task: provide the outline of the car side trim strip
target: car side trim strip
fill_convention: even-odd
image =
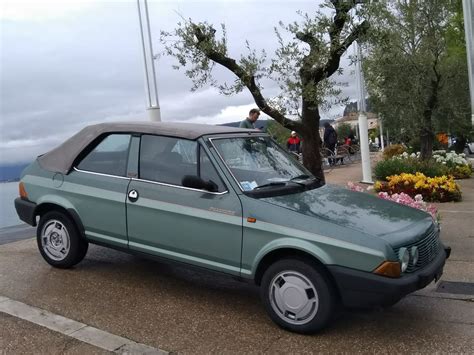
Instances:
[[[143,179],[135,178],[131,178],[132,181],[139,181],[154,184],[170,187],[187,190],[199,192],[208,194],[217,195],[221,195],[225,194],[229,192],[228,190],[221,192],[212,192],[204,190],[191,188],[186,187],[172,184],[165,183],[154,181]]]
[[[108,177],[112,177],[120,179],[130,180],[130,178],[128,177],[121,176],[108,174],[95,172],[78,169],[79,168],[74,167],[73,169],[78,172],[79,172],[96,175]]]

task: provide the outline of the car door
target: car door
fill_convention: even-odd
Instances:
[[[126,175],[129,150],[131,138],[130,134],[109,134],[96,141],[82,153],[73,170],[65,178],[61,188],[65,197],[74,207],[79,216],[84,227],[87,238],[96,241],[123,247],[127,247],[128,242],[127,237],[125,203],[127,189],[130,179]]]
[[[228,188],[216,170],[206,151],[198,142],[178,138],[150,135],[143,135],[141,140],[138,178],[132,179],[128,189],[127,210],[129,249],[140,251],[237,275],[240,271],[242,232],[242,220],[241,203],[235,192]],[[217,191],[213,192],[181,186],[185,175],[199,175],[206,180],[211,180],[218,186]]]

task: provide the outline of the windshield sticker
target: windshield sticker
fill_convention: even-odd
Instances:
[[[255,181],[250,182],[248,181],[241,181],[240,183],[244,191],[250,191],[254,189],[254,188],[258,186],[257,182]]]

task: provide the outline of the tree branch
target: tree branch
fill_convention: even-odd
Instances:
[[[347,17],[348,12],[355,6],[355,1],[349,1],[331,0],[336,12],[335,16],[334,16],[332,25],[329,30],[329,34],[331,46],[331,48],[335,48],[339,42],[339,37],[344,27]]]
[[[197,39],[197,48],[208,58],[226,68],[237,76],[247,88],[250,92],[260,110],[262,111],[282,125],[292,130],[301,131],[302,127],[300,123],[287,118],[278,110],[268,105],[268,104],[262,94],[260,89],[256,83],[254,75],[245,71],[235,60],[218,51],[211,45],[213,39],[208,35],[204,34],[200,27],[193,24],[192,26],[193,32]]]
[[[329,58],[325,65],[317,68],[313,72],[312,79],[316,84],[329,77],[336,72],[339,67],[341,57],[350,45],[369,29],[369,25],[368,21],[365,21],[355,27],[353,31],[347,36],[343,42],[332,47],[330,53]]]

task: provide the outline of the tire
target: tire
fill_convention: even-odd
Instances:
[[[88,248],[88,242],[80,235],[76,226],[69,216],[59,211],[51,211],[41,216],[37,229],[37,244],[40,252],[44,259],[51,265],[58,268],[70,268],[80,262],[86,255]]]
[[[281,327],[293,332],[305,334],[312,334],[326,327],[334,314],[337,300],[337,294],[331,282],[323,271],[319,267],[308,260],[296,258],[290,258],[277,261],[266,270],[263,276],[261,286],[261,298],[267,312],[272,320]]]

